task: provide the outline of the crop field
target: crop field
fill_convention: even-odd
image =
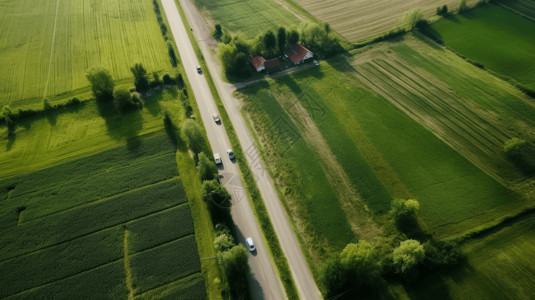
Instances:
[[[204,286],[200,273],[200,263],[194,236],[194,227],[186,196],[177,172],[174,149],[165,133],[140,138],[135,152],[127,145],[37,171],[13,177],[0,181],[0,194],[3,204],[0,210],[0,218],[2,241],[0,245],[0,271],[3,275],[0,281],[0,297],[12,299],[30,299],[36,297],[70,298],[85,295],[102,298],[150,298],[168,295],[179,295],[186,290],[205,298]]]
[[[112,0],[108,1],[58,0],[54,1],[16,0],[0,0],[2,11],[0,18],[0,50],[1,54],[0,59],[0,106],[8,104],[13,108],[40,105],[43,98],[78,90],[87,93],[89,85],[85,77],[86,69],[95,66],[102,66],[109,69],[115,80],[131,78],[130,67],[136,62],[141,62],[150,71],[167,71],[171,69],[169,58],[156,18],[151,0]]]
[[[130,148],[135,149],[139,139],[137,136],[157,132],[163,128],[162,118],[165,111],[182,113],[183,107],[177,99],[178,91],[175,87],[164,91],[144,100],[144,106],[142,110],[129,112],[121,114],[106,113],[106,108],[101,107],[93,101],[68,109],[49,112],[17,121],[15,135],[7,137],[7,130],[5,126],[0,127],[0,162],[2,166],[0,170],[0,178],[4,178],[14,175],[51,166],[64,161],[102,151],[122,144],[126,141]]]
[[[233,32],[242,32],[248,39],[253,38],[260,33],[264,33],[267,29],[271,29],[275,32],[281,26],[290,26],[299,22],[299,19],[293,14],[284,8],[274,0],[246,0],[242,1],[230,0],[195,0],[195,4],[201,11],[206,10],[215,23],[220,23],[223,29]]]
[[[535,221],[532,214],[515,223],[489,235],[469,242],[463,246],[463,251],[466,255],[466,261],[451,270],[425,278],[417,284],[403,292],[397,293],[398,299],[419,299],[426,298],[426,295],[443,295],[438,299],[532,299],[535,292],[535,266],[531,258],[535,255]]]
[[[532,117],[535,112],[535,104],[511,85],[473,66],[449,51],[422,41],[414,37],[410,36],[402,42],[387,44],[361,54],[356,54],[351,64],[357,77],[373,90],[384,97],[434,133],[460,153],[493,177],[522,192],[526,192],[521,186],[515,187],[512,183],[523,179],[523,175],[503,157],[502,151],[505,141],[513,137],[531,140],[535,139],[535,122]]]
[[[499,5],[508,9],[520,15],[535,21],[535,1],[531,0],[497,0],[492,3]]]
[[[420,217],[425,229],[439,238],[459,235],[485,223],[493,222],[507,214],[513,214],[526,208],[530,204],[518,193],[505,186],[479,168],[465,157],[465,153],[449,146],[436,128],[428,129],[425,123],[401,110],[379,94],[372,93],[365,78],[378,78],[373,80],[391,88],[393,93],[399,89],[394,85],[398,80],[380,77],[368,72],[368,62],[358,60],[368,56],[366,52],[356,55],[350,65],[343,57],[324,64],[320,69],[312,69],[278,79],[270,80],[268,84],[254,86],[240,91],[246,103],[244,110],[262,145],[268,144],[270,136],[257,128],[269,127],[256,106],[267,101],[274,104],[264,105],[264,110],[268,111],[278,103],[285,108],[307,145],[313,152],[315,158],[300,164],[285,152],[281,155],[269,150],[263,153],[264,159],[276,164],[271,173],[280,174],[287,170],[300,169],[307,170],[314,160],[319,161],[328,178],[333,178],[337,172],[331,173],[325,164],[339,165],[340,179],[347,179],[353,202],[345,202],[339,194],[338,200],[346,215],[350,207],[362,208],[380,216],[389,209],[392,198],[416,198],[421,204]],[[504,117],[503,123],[493,125],[507,132],[516,126],[504,125],[511,118],[518,117],[518,133],[532,123],[528,118],[530,108],[522,94],[502,81],[495,79],[499,84],[492,93],[503,96],[513,109],[497,105],[498,100],[486,103]],[[452,88],[465,87],[455,95],[472,95],[481,92],[481,87],[468,84],[468,78]],[[299,190],[290,179],[279,177],[283,192]],[[410,47],[402,42],[384,50],[389,56],[396,57],[394,50],[398,47]],[[437,70],[447,77],[452,67],[443,65]],[[467,124],[481,131],[479,117]],[[297,107],[296,103],[300,103],[307,113],[292,113]],[[407,45],[421,45],[425,51],[426,43],[408,40]],[[318,133],[311,135],[305,128],[317,126]],[[460,59],[461,67],[479,70]],[[373,239],[373,235],[358,234],[360,238]],[[422,84],[419,90],[426,93],[425,81],[421,80]],[[433,112],[427,111],[426,119],[432,121]],[[318,153],[318,141],[326,143]],[[408,107],[410,101],[396,96]],[[457,115],[452,113],[450,122],[456,122]],[[335,191],[343,189],[330,181]],[[331,152],[335,159],[329,159],[329,155],[319,152]],[[365,228],[363,224],[357,224],[351,228],[359,228]],[[407,85],[412,83],[406,78],[400,77]],[[496,143],[498,153],[503,145]],[[440,87],[446,84],[435,81]],[[461,132],[467,134],[470,127]],[[478,78],[481,83],[487,78]],[[350,225],[354,218],[348,218]],[[300,122],[308,125],[301,127]],[[276,113],[267,113],[276,117]]]
[[[469,11],[462,15],[458,15],[447,18],[434,24],[433,27],[447,45],[468,58],[483,65],[489,70],[513,79],[528,89],[535,90],[535,60],[532,55],[535,48],[535,22],[526,19],[512,12],[492,4]]]
[[[282,183],[281,189],[284,196],[286,206],[292,219],[297,220],[297,226],[302,240],[310,246],[308,254],[315,259],[323,259],[322,255],[327,255],[330,250],[340,250],[348,243],[356,238],[338,201],[336,193],[331,185],[313,151],[302,138],[298,128],[292,122],[290,117],[284,109],[270,93],[264,89],[243,90],[243,94],[247,96],[244,112],[249,118],[257,121],[251,125],[259,140],[270,141],[262,144],[267,159],[270,163],[266,164],[275,174],[275,180]],[[284,160],[275,158],[279,156],[284,156]],[[316,253],[320,249],[326,253]]]
[[[435,15],[437,6],[448,5],[449,11],[457,10],[459,1],[455,0],[421,0],[399,1],[390,0],[386,1],[361,0],[349,1],[297,0],[293,0],[319,20],[328,24],[336,31],[345,38],[351,42],[361,41],[387,32],[400,27],[402,18],[406,12],[416,8],[421,8],[425,17],[429,17]],[[470,5],[474,4],[478,1],[471,0],[466,2]]]

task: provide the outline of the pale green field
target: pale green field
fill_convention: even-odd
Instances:
[[[12,108],[21,107],[41,108],[43,97],[51,98],[61,93],[76,94],[75,90],[88,95],[88,83],[85,77],[86,70],[93,66],[101,66],[109,69],[114,79],[131,78],[130,67],[137,62],[141,62],[150,71],[170,71],[171,67],[169,57],[156,18],[151,0],[116,0],[104,1],[70,0],[47,1],[25,0],[0,0],[0,54],[0,105],[9,104]]]
[[[99,113],[99,106],[93,101],[89,102],[78,107],[48,113],[18,121],[14,136],[7,138],[7,127],[0,127],[0,163],[2,167],[0,171],[0,178],[3,178],[46,167],[65,161],[95,153],[128,142],[134,143],[136,136],[161,130],[163,126],[162,116],[166,110],[179,114],[183,109],[181,103],[176,98],[176,89],[162,91],[163,92],[145,100],[144,108],[139,111],[134,111],[121,115],[113,113],[104,119]]]

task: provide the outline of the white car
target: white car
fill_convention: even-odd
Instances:
[[[199,74],[202,74],[202,70],[200,66],[197,66],[196,69]]]
[[[313,64],[316,66],[319,66],[320,65],[318,60],[313,60]]]
[[[220,119],[217,113],[213,113],[213,118],[216,123],[219,123],[220,121]]]
[[[222,164],[222,161],[219,153],[214,153],[214,160],[216,164],[217,165]]]
[[[228,149],[227,152],[230,160],[232,160],[236,157],[235,156],[233,152],[232,149]]]
[[[247,245],[250,252],[254,252],[256,250],[252,237],[248,237],[246,240]]]

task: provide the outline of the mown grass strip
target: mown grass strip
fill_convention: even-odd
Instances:
[[[244,161],[239,164],[241,176],[247,188],[247,193],[253,206],[255,215],[260,224],[264,237],[267,241],[270,257],[275,263],[279,272],[280,277],[286,292],[288,299],[299,299],[296,287],[290,271],[286,257],[280,246],[279,241],[271,223],[268,213],[255,181],[254,176],[246,162]],[[193,34],[191,31],[187,31],[192,44],[201,65],[203,69],[211,91],[219,111],[234,152],[237,158],[245,156],[229,117],[220,98],[212,78],[201,51]],[[186,27],[190,27],[179,1],[175,0],[183,21]]]

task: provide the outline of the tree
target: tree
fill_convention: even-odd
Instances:
[[[424,264],[426,268],[431,269],[436,269],[437,267],[453,265],[463,258],[462,253],[456,243],[450,242],[430,240],[431,241],[426,241],[423,245],[425,252],[425,257]]]
[[[200,152],[198,158],[198,168],[201,178],[201,180],[209,180],[216,179],[217,177],[218,171],[217,167],[214,162],[207,157],[204,152]]]
[[[328,295],[331,296],[344,292],[350,289],[356,289],[357,291],[374,286],[381,282],[381,266],[378,255],[372,245],[365,241],[360,241],[357,243],[349,243],[340,254],[335,256],[328,261],[322,273],[322,279],[329,292]]]
[[[458,12],[461,13],[465,12],[468,9],[467,2],[466,0],[460,0],[458,7]]]
[[[218,253],[217,259],[220,266],[231,289],[231,299],[245,299],[249,293],[247,281],[247,275],[250,271],[247,256],[247,252],[243,245],[237,245],[227,251]]]
[[[214,246],[218,252],[224,252],[229,250],[236,245],[234,241],[234,239],[231,235],[226,233],[218,234],[214,241]]]
[[[162,82],[158,73],[159,72],[153,72],[152,75],[153,79],[150,83],[151,88],[152,87],[156,87],[161,85],[162,83]]]
[[[219,24],[215,24],[215,29],[213,35],[213,36],[216,40],[220,41],[221,38],[223,34],[221,25]]]
[[[176,77],[176,82],[177,86],[180,90],[184,89],[185,85],[182,74],[180,72]]]
[[[215,180],[204,181],[202,185],[202,197],[206,204],[211,214],[214,223],[219,222],[225,222],[229,221],[230,215],[231,197],[227,190],[218,181],[214,179]]]
[[[202,133],[202,129],[200,125],[192,119],[189,119],[184,122],[183,130],[189,142],[190,149],[197,155],[202,151],[204,140]]]
[[[119,89],[114,92],[114,105],[117,111],[123,111],[134,108],[136,107],[135,101],[134,103],[131,93],[128,90],[124,89]]]
[[[136,63],[132,68],[131,66],[131,71],[134,76],[134,83],[137,91],[141,93],[142,93],[146,92],[149,88],[149,82],[147,78],[147,72],[146,70],[141,63]]]
[[[287,35],[286,30],[284,27],[279,27],[277,34],[277,43],[279,50],[279,55],[281,55],[282,56],[286,47],[286,39]]]
[[[86,76],[91,85],[92,90],[93,94],[98,101],[108,101],[113,99],[114,83],[109,71],[103,68],[99,67],[93,67],[87,71]]]
[[[390,213],[395,223],[400,229],[405,230],[410,229],[416,225],[417,225],[417,212],[419,209],[419,202],[413,199],[405,200],[397,199],[392,202]]]
[[[289,46],[299,42],[299,33],[297,29],[296,28],[292,28],[288,33],[288,38],[287,38]]]
[[[263,36],[263,40],[264,46],[267,52],[267,56],[271,56],[273,52],[277,45],[277,41],[275,36],[273,32],[271,31],[269,31]]]
[[[424,261],[425,255],[425,251],[423,246],[418,241],[409,239],[404,241],[400,243],[399,247],[395,248],[393,254],[393,261],[394,267],[396,272],[404,276],[412,275],[416,269],[417,265]]]
[[[9,105],[4,105],[1,111],[1,115],[8,128],[8,136],[14,135],[13,134],[15,130],[15,124],[14,120],[15,116]]]
[[[415,29],[417,24],[421,21],[423,20],[423,14],[422,9],[418,8],[415,8],[405,13],[404,17],[403,18],[403,25],[407,30],[411,30]]]

